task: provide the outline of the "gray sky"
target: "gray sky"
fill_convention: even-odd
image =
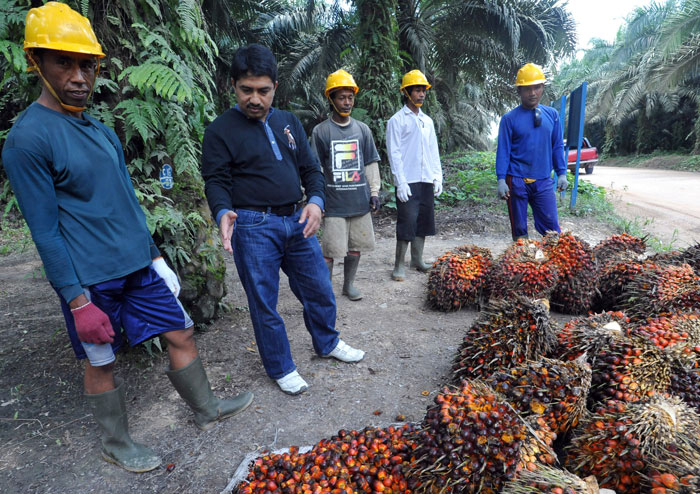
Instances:
[[[624,22],[624,18],[636,8],[648,6],[653,0],[569,0],[566,8],[572,13],[576,23],[579,42],[578,48],[586,48],[591,38],[600,38],[609,41],[613,41],[618,29]]]

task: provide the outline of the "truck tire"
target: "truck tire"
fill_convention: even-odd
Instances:
[[[589,175],[593,173],[594,165],[590,165],[585,167],[586,174]]]

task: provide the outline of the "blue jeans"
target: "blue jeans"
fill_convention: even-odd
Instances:
[[[317,237],[304,238],[303,233],[304,224],[299,224],[300,210],[289,216],[278,216],[273,214],[236,208],[237,217],[232,240],[234,259],[241,282],[246,293],[257,345],[266,372],[272,379],[278,379],[295,370],[284,322],[277,311],[280,267],[288,277],[291,290],[303,306],[303,316],[306,327],[311,335],[314,348],[317,354],[322,356],[330,353],[338,343],[338,332],[335,328],[336,316],[336,303],[326,266]]]
[[[523,237],[528,238],[527,219],[528,202],[532,209],[535,228],[543,236],[549,231],[561,232],[558,220],[554,178],[539,179],[529,184],[524,183],[523,178],[506,175],[506,182],[510,190],[510,197],[507,202],[512,231],[513,240]]]

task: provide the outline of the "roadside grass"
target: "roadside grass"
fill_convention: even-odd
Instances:
[[[1,219],[0,224],[0,256],[24,252],[33,246],[31,235],[28,227],[22,218],[11,218],[7,217]]]
[[[602,156],[600,164],[604,166],[630,167],[637,168],[649,168],[673,170],[678,171],[689,171],[696,172],[700,171],[700,155],[691,155],[660,151],[656,151],[650,154],[619,156]]]

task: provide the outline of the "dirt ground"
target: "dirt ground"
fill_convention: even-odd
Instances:
[[[476,312],[467,310],[449,314],[432,311],[425,306],[426,275],[410,270],[404,283],[390,280],[395,245],[393,216],[388,212],[375,217],[377,249],[361,257],[357,283],[365,298],[355,303],[340,295],[343,266],[336,263],[333,283],[338,302],[338,328],[346,341],[367,351],[365,360],[354,365],[316,357],[303,324],[301,308],[284,280],[281,284],[279,309],[286,322],[293,354],[300,373],[311,384],[308,392],[294,398],[286,395],[266,376],[256,350],[246,300],[231,261],[228,267],[228,294],[225,301],[233,308],[195,337],[215,392],[223,397],[246,389],[255,392],[255,401],[247,411],[202,433],[194,425],[189,411],[164,374],[168,364],[164,352],[149,356],[139,347],[119,354],[116,374],[126,380],[130,426],[134,438],[154,448],[163,458],[163,465],[151,473],[131,474],[100,459],[97,427],[82,395],[82,367],[74,358],[64,330],[57,298],[42,275],[40,259],[33,249],[0,258],[0,478],[0,493],[220,493],[225,487],[246,453],[295,445],[310,445],[343,429],[359,429],[369,426],[386,426],[402,415],[409,421],[420,421],[439,387],[448,381],[451,361]],[[506,214],[459,209],[438,214],[439,234],[426,241],[426,258],[433,259],[449,249],[467,243],[489,248],[496,256],[510,243]],[[589,220],[564,218],[561,226],[593,244],[612,233],[608,227]]]

